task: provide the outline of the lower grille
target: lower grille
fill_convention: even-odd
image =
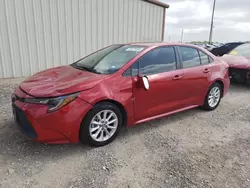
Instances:
[[[234,68],[230,68],[229,71],[229,76],[230,76],[232,81],[240,82],[241,83],[245,83],[247,80],[247,70],[243,69]]]
[[[12,106],[13,110],[13,114],[18,125],[22,133],[27,137],[31,139],[33,139],[37,138],[37,135],[34,129],[29,121],[26,117],[25,113],[19,108],[13,104]]]

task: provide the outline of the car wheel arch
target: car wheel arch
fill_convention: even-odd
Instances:
[[[211,86],[215,83],[216,83],[220,84],[222,91],[222,96],[223,98],[224,90],[224,84],[222,80],[218,79],[214,81],[209,85],[209,86],[206,91],[206,93],[205,93],[203,98],[205,99],[208,92]]]
[[[125,108],[120,102],[110,99],[103,99],[98,101],[97,101],[90,110],[96,106],[102,104],[100,103],[104,103],[107,102],[112,104],[118,107],[120,110],[122,114],[122,126],[126,126],[127,124],[127,112]]]
[[[222,90],[222,94],[221,94],[223,98],[224,92],[224,84],[222,80],[215,80],[213,83],[213,84],[216,83],[220,84]]]

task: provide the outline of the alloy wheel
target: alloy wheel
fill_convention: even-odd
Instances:
[[[99,112],[92,118],[92,119],[89,126],[89,132],[92,139],[98,142],[103,142],[108,140],[113,136],[116,131],[118,127],[118,118],[116,114],[111,110],[103,110]]]
[[[209,93],[208,99],[208,103],[211,108],[213,108],[219,103],[221,95],[221,92],[219,87],[216,86],[212,88]]]

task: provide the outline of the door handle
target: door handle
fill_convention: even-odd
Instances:
[[[206,68],[207,69],[204,69],[203,73],[209,73],[210,71],[210,70]]]
[[[182,78],[183,77],[179,75],[175,75],[173,78],[173,80],[178,80]]]

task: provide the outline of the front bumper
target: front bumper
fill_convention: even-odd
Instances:
[[[12,107],[13,115],[18,127],[23,134],[28,138],[33,139],[37,139],[37,134],[33,127],[32,126],[30,122],[26,117],[25,113],[20,108],[14,104],[12,104]]]
[[[250,84],[250,71],[249,69],[245,69],[239,68],[230,67],[229,70],[229,75],[231,80],[235,82],[242,83]]]
[[[12,100],[12,105],[14,116],[19,128],[23,135],[29,139],[39,142],[54,144],[69,143],[75,143],[79,142],[79,132],[81,123],[83,119],[86,114],[92,107],[90,104],[79,98],[77,98],[67,105],[57,111],[50,113],[47,112],[47,106],[38,104],[23,103],[22,101],[18,100]],[[18,88],[17,88],[14,93],[17,96],[21,98],[31,97],[25,93]]]

